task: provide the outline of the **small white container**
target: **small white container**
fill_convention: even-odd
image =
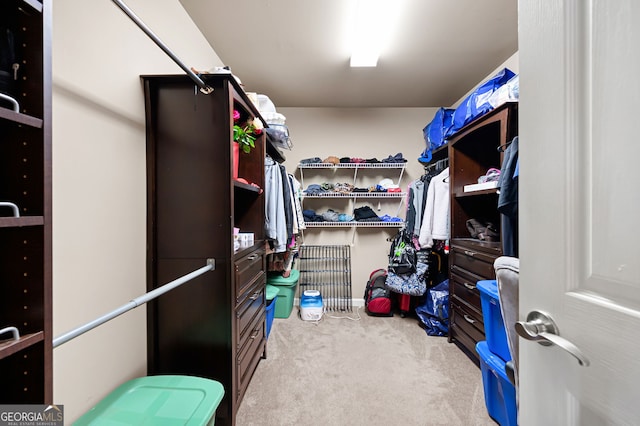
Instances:
[[[305,290],[302,295],[300,302],[300,309],[301,319],[305,321],[317,321],[321,319],[323,314],[323,303],[321,293],[317,290]]]
[[[238,240],[240,244],[241,247],[249,247],[253,245],[254,243],[254,233],[245,233],[242,232],[238,233]]]

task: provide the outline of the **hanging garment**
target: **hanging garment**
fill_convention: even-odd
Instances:
[[[300,230],[305,229],[304,220],[300,198],[301,189],[301,185],[299,181],[291,174],[289,174],[288,177],[290,185],[292,203],[294,212],[293,210],[294,227],[293,231],[296,235],[300,233]]]
[[[292,202],[291,193],[289,185],[289,181],[285,166],[280,164],[279,166],[281,174],[282,189],[284,202],[284,210],[285,220],[287,232],[287,241],[291,240],[293,236],[293,209]]]
[[[505,150],[504,158],[498,184],[500,191],[498,202],[498,210],[501,214],[503,255],[514,257],[518,257],[518,177],[516,172],[518,163],[518,137],[516,136]]]
[[[417,184],[422,182],[419,180],[415,180],[409,184],[409,188],[408,190],[409,196],[407,202],[407,213],[405,216],[406,220],[405,221],[406,223],[405,228],[413,235],[417,235],[420,231],[420,226],[418,225],[422,220],[422,212],[418,212],[416,208],[416,204],[415,199],[418,193],[416,186]]]
[[[431,179],[427,192],[425,208],[419,235],[419,243],[422,248],[431,248],[433,244],[433,240],[445,240],[449,239],[449,214],[450,208],[449,185],[449,168],[447,167],[440,173]]]
[[[272,241],[275,253],[286,251],[287,243],[287,228],[285,214],[285,208],[282,181],[282,176],[279,165],[271,157],[265,157],[265,230],[266,238]]]
[[[409,188],[410,197],[409,198],[407,212],[407,229],[411,230],[412,234],[417,238],[419,236],[425,209],[427,192],[431,179],[441,172],[442,169],[438,170],[433,170],[426,173],[418,179],[410,183]]]

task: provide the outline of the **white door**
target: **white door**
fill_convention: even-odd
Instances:
[[[531,311],[540,310],[551,314],[558,327],[559,335],[574,344],[590,362],[589,366],[580,366],[577,359],[557,346],[545,346],[520,338],[520,425],[640,425],[640,52],[640,0],[519,0],[520,114],[519,118],[520,192],[520,321]]]

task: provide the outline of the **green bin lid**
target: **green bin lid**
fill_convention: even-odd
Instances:
[[[198,377],[171,375],[160,375],[143,377],[131,380],[121,385],[109,394],[74,423],[74,425],[108,425],[119,424],[154,425],[163,426],[174,425],[205,426],[215,415],[216,410],[224,395],[224,388],[218,381]]]
[[[265,289],[266,299],[268,301],[273,300],[278,294],[280,290],[275,286],[268,284],[267,284]]]
[[[289,277],[283,277],[280,272],[276,273],[269,274],[267,278],[267,283],[273,285],[289,286],[293,286],[297,284],[299,279],[300,272],[297,269],[291,269]]]

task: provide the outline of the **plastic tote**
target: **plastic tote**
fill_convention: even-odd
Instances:
[[[270,333],[275,315],[275,307],[279,292],[279,288],[276,287],[269,284],[267,284],[265,289],[266,301],[266,335],[268,339]]]
[[[75,426],[88,425],[152,425],[156,426],[175,425],[196,426],[213,425],[215,421],[215,412],[224,395],[224,389],[221,383],[209,379],[190,376],[165,375],[143,377],[131,380],[121,385],[109,394],[74,423]]]
[[[476,344],[476,350],[480,358],[481,370],[484,390],[485,404],[489,415],[502,426],[517,426],[517,409],[515,389],[514,385],[508,379],[505,368],[505,361],[489,350],[488,346],[486,341],[481,341]]]
[[[275,286],[279,289],[279,291],[275,306],[275,318],[288,318],[290,315],[293,308],[294,298],[296,287],[297,286],[300,274],[298,270],[292,269],[289,277],[283,277],[280,273],[268,274],[267,279],[267,284]]]
[[[497,284],[497,280],[483,280],[477,282],[477,288],[480,293],[483,318],[486,339],[489,350],[500,357],[505,361],[510,361],[512,358],[509,350],[505,328],[502,315]]]

